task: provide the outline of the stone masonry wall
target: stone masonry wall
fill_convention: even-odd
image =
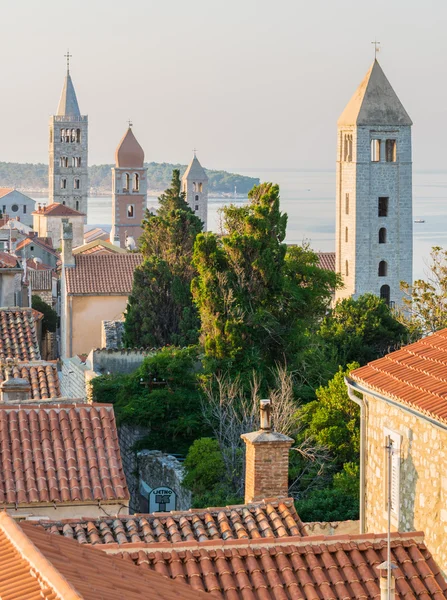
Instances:
[[[86,393],[85,376],[86,368],[84,364],[80,361],[78,357],[74,357],[70,359],[63,359],[61,375],[60,379],[62,396],[85,399],[87,394]]]
[[[157,451],[142,450],[138,455],[138,464],[139,478],[153,489],[159,487],[167,486],[175,492],[177,501],[176,506],[176,510],[188,510],[191,506],[191,492],[183,487],[182,483],[184,475],[184,470],[180,462],[173,456]]]
[[[130,495],[130,500],[129,505],[130,513],[139,512],[139,489],[138,466],[137,452],[135,446],[138,442],[148,434],[148,429],[144,427],[140,427],[135,425],[124,424],[118,427],[118,436],[123,467]]]
[[[123,346],[122,342],[124,333],[124,321],[108,321],[106,320],[101,322],[101,347],[107,349],[117,349]]]
[[[400,466],[400,521],[393,528],[402,531],[424,531],[426,545],[443,571],[447,575],[447,430],[431,423],[400,408],[389,404],[377,398],[367,397],[368,402],[367,417],[366,484],[366,527],[369,532],[386,532],[387,525],[385,483],[386,479],[385,434],[384,427],[401,435]]]
[[[149,355],[151,351],[144,351],[129,349],[108,350],[104,349],[97,349],[90,352],[87,361],[92,370],[99,374],[115,373],[125,374],[129,374],[136,370],[142,363],[145,357]]]

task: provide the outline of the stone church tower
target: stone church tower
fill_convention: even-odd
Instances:
[[[60,203],[87,215],[88,179],[88,116],[81,115],[69,68],[69,56],[67,56],[67,73],[58,107],[57,114],[50,118],[49,129],[49,203]]]
[[[367,292],[380,296],[393,306],[402,303],[401,281],[412,283],[412,178],[411,120],[386,77],[376,59],[338,120],[337,165],[336,246],[336,271],[342,274],[345,287],[337,292],[336,300],[351,296],[355,298]]]
[[[130,126],[121,140],[116,150],[115,157],[115,168],[112,168],[112,227],[110,241],[122,248],[126,248],[126,239],[133,238],[136,244],[142,232],[141,226],[147,204],[147,169],[144,165],[144,151],[136,139]],[[131,247],[133,241],[129,240]]]
[[[208,196],[208,177],[196,156],[195,151],[194,155],[189,165],[182,178],[182,190],[186,195],[186,200],[189,206],[194,212],[204,223],[203,230],[207,230]]]

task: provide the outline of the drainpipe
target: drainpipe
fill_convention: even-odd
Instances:
[[[365,525],[365,488],[366,490],[365,481],[366,480],[365,473],[365,457],[366,435],[366,404],[362,396],[360,399],[354,392],[351,386],[353,382],[347,377],[344,378],[348,393],[349,398],[360,407],[360,532],[361,534],[365,533],[366,526]]]

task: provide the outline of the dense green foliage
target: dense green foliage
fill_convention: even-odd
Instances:
[[[56,331],[58,320],[57,312],[37,295],[32,295],[32,308],[40,312],[44,315],[42,322],[42,334],[45,334],[47,331],[52,332]]]
[[[48,185],[48,166],[44,164],[27,164],[0,162],[0,182],[2,186],[15,187],[20,189],[41,190],[46,190]],[[209,187],[210,193],[219,193],[233,194],[236,185],[238,194],[246,194],[254,185],[259,184],[259,179],[225,172],[226,171],[205,170],[209,178]],[[149,189],[160,191],[166,188],[170,182],[173,169],[179,169],[182,176],[186,169],[186,165],[175,165],[167,163],[152,163],[146,163],[148,174]],[[89,167],[89,182],[93,192],[109,193],[112,187],[111,168],[115,165],[109,164],[95,165]]]
[[[143,263],[135,269],[132,293],[129,297],[126,313],[124,343],[130,347],[162,347],[166,345],[188,346],[197,342],[199,323],[196,309],[192,301],[191,282],[195,272],[191,264],[194,242],[203,225],[201,221],[190,209],[181,190],[179,171],[174,169],[171,185],[159,199],[159,209],[155,215],[148,211],[143,222],[143,232],[139,241],[140,250],[144,257]]]
[[[296,501],[295,506],[300,517],[304,522],[357,520],[359,517],[358,501],[353,500],[351,496],[345,494],[342,490],[331,487],[313,490],[307,497]]]

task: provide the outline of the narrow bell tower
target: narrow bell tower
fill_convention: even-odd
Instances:
[[[115,155],[115,166],[112,170],[112,227],[110,241],[114,244],[123,248],[134,249],[142,232],[142,223],[147,203],[147,169],[144,165],[144,152],[134,135],[130,122],[128,129],[118,145]]]
[[[400,289],[401,280],[412,284],[412,171],[411,120],[376,59],[338,120],[337,165],[336,248],[336,270],[342,275],[345,287],[337,291],[336,300],[371,293],[381,297],[391,306],[401,306],[403,295]]]
[[[49,203],[60,203],[85,214],[85,223],[87,219],[88,178],[88,116],[81,115],[70,72],[70,60],[71,56],[67,51],[67,71],[61,96],[58,107],[57,114],[50,117],[49,130]]]
[[[182,190],[186,195],[186,200],[191,210],[204,222],[203,231],[207,230],[208,196],[208,176],[197,158],[195,149],[194,155],[182,178]]]

